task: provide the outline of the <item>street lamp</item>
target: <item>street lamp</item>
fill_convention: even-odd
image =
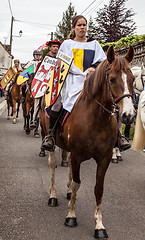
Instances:
[[[14,37],[21,37],[23,33],[21,29],[19,32],[19,36],[16,36],[12,35],[12,39]]]

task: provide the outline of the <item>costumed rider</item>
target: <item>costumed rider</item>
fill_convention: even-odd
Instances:
[[[41,55],[42,55],[41,51],[35,50],[33,52],[33,60],[30,61],[25,65],[24,70],[28,68],[32,65],[34,66],[34,73],[35,73],[37,66],[37,65],[40,61]],[[24,103],[25,103],[26,93],[25,94],[26,88],[26,82],[25,82],[21,85],[22,93],[22,97],[21,102]]]
[[[41,108],[41,102],[43,95],[42,97],[36,98],[35,97],[34,108],[34,119],[35,120],[31,121],[30,126],[31,129],[35,129],[37,127],[39,120],[39,112]],[[56,56],[58,52],[59,48],[61,44],[61,42],[60,41],[52,40],[50,41],[49,41],[45,44],[49,47],[49,51],[47,55],[48,56],[54,58],[56,58]],[[45,56],[44,56],[42,60],[40,60],[42,61],[38,63],[35,73],[36,74],[39,68],[40,67],[43,60]]]
[[[87,28],[87,21],[85,17],[81,15],[73,17],[72,24],[72,30],[67,40],[64,41],[61,45],[58,52],[58,57],[60,51],[68,55],[74,59],[70,68],[64,84],[61,90],[61,93],[54,104],[51,109],[50,116],[50,126],[49,135],[45,137],[42,143],[42,148],[49,151],[54,151],[55,147],[55,139],[57,122],[61,111],[61,105],[66,112],[67,116],[70,113],[83,88],[84,84],[87,74],[90,74],[94,72],[99,63],[106,59],[106,56],[99,42],[93,39],[86,36]]]
[[[124,151],[130,148],[131,146],[131,145],[127,139],[123,136],[122,135],[120,131],[119,130],[118,128],[118,137],[116,143],[115,142],[115,147],[117,147],[122,151]],[[104,44],[103,49],[107,57],[107,51],[109,47],[109,45],[105,45]],[[116,111],[116,116],[118,124],[119,125],[120,125],[119,114],[119,108],[117,113]]]
[[[21,73],[22,69],[20,66],[20,62],[19,59],[15,59],[14,62],[14,66],[12,67],[14,71],[16,74],[20,71]],[[9,83],[7,85],[5,89],[5,100],[8,100],[9,92],[10,88],[13,84],[14,82],[13,83],[14,79],[14,76]]]

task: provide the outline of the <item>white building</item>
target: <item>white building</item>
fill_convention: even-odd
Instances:
[[[3,74],[5,74],[8,70],[9,68],[12,64],[13,55],[11,55],[11,54],[1,42],[0,43],[0,69]]]

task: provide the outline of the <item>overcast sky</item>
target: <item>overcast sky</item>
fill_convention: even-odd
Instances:
[[[62,18],[62,14],[66,11],[70,2],[71,2],[78,14],[84,13],[83,14],[89,21],[90,15],[94,19],[99,8],[103,8],[104,4],[108,4],[109,0],[59,0],[0,0],[1,11],[0,14],[0,41],[3,43],[10,44],[10,36],[11,18],[12,14],[15,20],[13,27],[12,53],[14,57],[20,59],[20,61],[24,63],[32,59],[33,57],[32,55],[33,51],[43,44],[50,40],[50,33],[56,31],[56,27]],[[125,7],[129,10],[131,7],[136,14],[133,19],[136,23],[137,27],[136,34],[140,35],[145,34],[145,0],[129,0],[125,3]],[[20,29],[23,32],[22,37],[18,37]]]

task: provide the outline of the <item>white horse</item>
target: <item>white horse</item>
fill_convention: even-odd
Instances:
[[[136,96],[136,100],[138,96],[139,99],[139,96],[144,89],[145,83],[145,68],[143,64],[141,65],[143,66],[133,66],[131,69],[132,72],[135,78],[133,86],[134,88],[134,92]],[[114,147],[113,151],[112,160],[113,163],[119,163],[117,162],[122,160],[122,159],[120,151],[118,147]],[[119,124],[118,122],[120,133],[122,130],[122,124],[120,120],[119,119]]]
[[[136,151],[142,151],[144,149],[145,145],[145,89],[141,94],[139,100],[137,115],[136,122],[135,131],[132,145],[132,149]]]

